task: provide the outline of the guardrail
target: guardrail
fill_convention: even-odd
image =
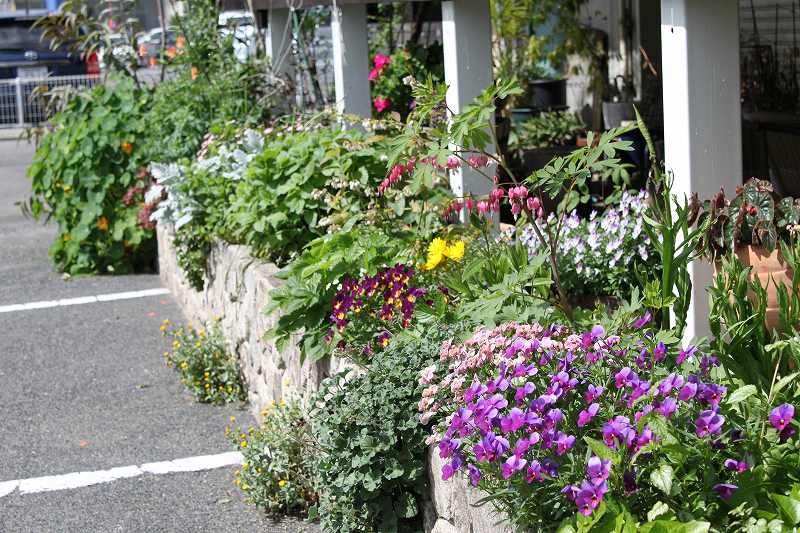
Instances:
[[[96,75],[75,75],[69,76],[29,78],[0,79],[0,128],[17,128],[41,124],[49,119],[46,103],[40,94],[51,91],[54,89],[70,87],[74,89],[93,87],[102,81],[102,76]]]

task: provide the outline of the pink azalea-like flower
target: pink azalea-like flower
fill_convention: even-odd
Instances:
[[[390,107],[391,103],[389,99],[381,97],[376,97],[373,102],[375,108],[378,113],[381,113]]]
[[[374,58],[374,64],[375,68],[378,72],[382,71],[385,67],[391,63],[391,57],[387,56],[380,53],[377,53]]]
[[[379,76],[380,72],[377,68],[373,68],[370,72],[368,76],[368,80],[371,81],[376,81]]]

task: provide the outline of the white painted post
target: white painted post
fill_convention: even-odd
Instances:
[[[447,105],[454,113],[458,113],[482,91],[493,83],[491,49],[491,14],[488,0],[444,0],[442,4],[442,27],[445,80],[449,88],[446,96]],[[457,197],[468,195],[486,195],[494,186],[487,178],[475,170],[467,167],[451,173],[450,181],[452,190]],[[491,166],[484,171],[491,176],[495,167]],[[491,153],[495,146],[488,146],[487,151]]]
[[[333,47],[333,61],[337,110],[341,113],[355,114],[364,117],[370,117],[372,104],[368,77],[370,68],[368,48],[366,4],[353,4],[333,7],[331,24]]]
[[[292,28],[291,11],[287,8],[274,8],[269,10],[268,15],[266,42],[266,53],[270,57],[274,71],[293,80],[294,74],[292,55]]]
[[[708,198],[722,187],[730,194],[742,181],[742,162],[739,53],[738,2],[710,0],[661,0],[661,23],[665,153],[666,169],[674,173],[674,193],[680,198],[696,191],[701,198]],[[712,266],[698,261],[691,265],[693,292],[685,339],[708,334],[709,299],[706,289],[712,282]]]

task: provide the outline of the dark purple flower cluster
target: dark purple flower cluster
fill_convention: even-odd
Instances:
[[[410,325],[416,302],[426,295],[426,290],[411,285],[415,271],[411,268],[399,263],[392,267],[383,269],[374,276],[368,276],[360,280],[350,278],[343,280],[341,288],[334,297],[330,319],[332,326],[325,337],[328,342],[332,342],[335,334],[341,338],[338,344],[341,349],[349,344],[347,334],[349,330],[354,330],[355,337],[366,330],[369,336],[364,345],[364,353],[368,355],[387,346],[391,337],[390,329],[396,325],[404,329]]]

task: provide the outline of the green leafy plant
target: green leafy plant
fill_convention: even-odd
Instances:
[[[432,325],[420,339],[395,339],[387,349],[375,355],[371,365],[364,373],[340,373],[326,381],[315,400],[311,416],[313,431],[319,447],[317,466],[319,499],[319,514],[323,530],[334,532],[420,531],[422,527],[422,506],[427,496],[425,429],[420,423],[414,409],[422,389],[417,375],[437,357],[440,341],[452,333],[446,328]]]
[[[531,118],[512,129],[508,143],[511,150],[518,151],[531,148],[539,148],[575,144],[578,135],[585,131],[585,126],[580,118],[574,113],[563,111],[556,112],[545,112]]]
[[[315,452],[307,417],[299,400],[292,399],[288,401],[275,402],[261,411],[262,423],[256,427],[251,427],[246,431],[240,428],[226,427],[226,435],[242,454],[244,459],[240,469],[236,471],[234,482],[246,496],[248,502],[272,514],[308,516],[309,509],[316,503],[317,498],[313,483],[314,477],[313,467]],[[231,424],[235,423],[235,418],[231,416]]]
[[[138,219],[142,201],[136,191],[143,191],[149,184],[149,175],[140,171],[149,161],[149,155],[143,147],[148,128],[143,116],[149,101],[148,95],[137,87],[130,78],[116,78],[108,84],[100,85],[72,99],[53,119],[53,129],[44,136],[28,172],[32,180],[31,212],[36,219],[46,214],[58,223],[58,236],[49,251],[58,270],[74,274],[99,273],[122,273],[153,268],[155,243],[152,229]]]
[[[245,401],[246,397],[238,364],[234,356],[229,353],[225,340],[218,324],[213,324],[208,328],[194,329],[191,325],[177,326],[165,320],[161,327],[162,334],[172,339],[172,351],[164,352],[164,357],[168,366],[175,368],[181,376],[181,381],[201,403],[220,404],[239,401]]]
[[[698,244],[699,248],[713,261],[743,245],[761,246],[768,252],[772,252],[778,245],[779,241],[788,241],[790,230],[800,223],[800,200],[787,197],[781,199],[774,192],[770,182],[751,178],[744,185],[737,187],[735,196],[729,201],[722,190],[709,200],[705,201],[700,216],[701,221],[708,220],[707,232]]]

